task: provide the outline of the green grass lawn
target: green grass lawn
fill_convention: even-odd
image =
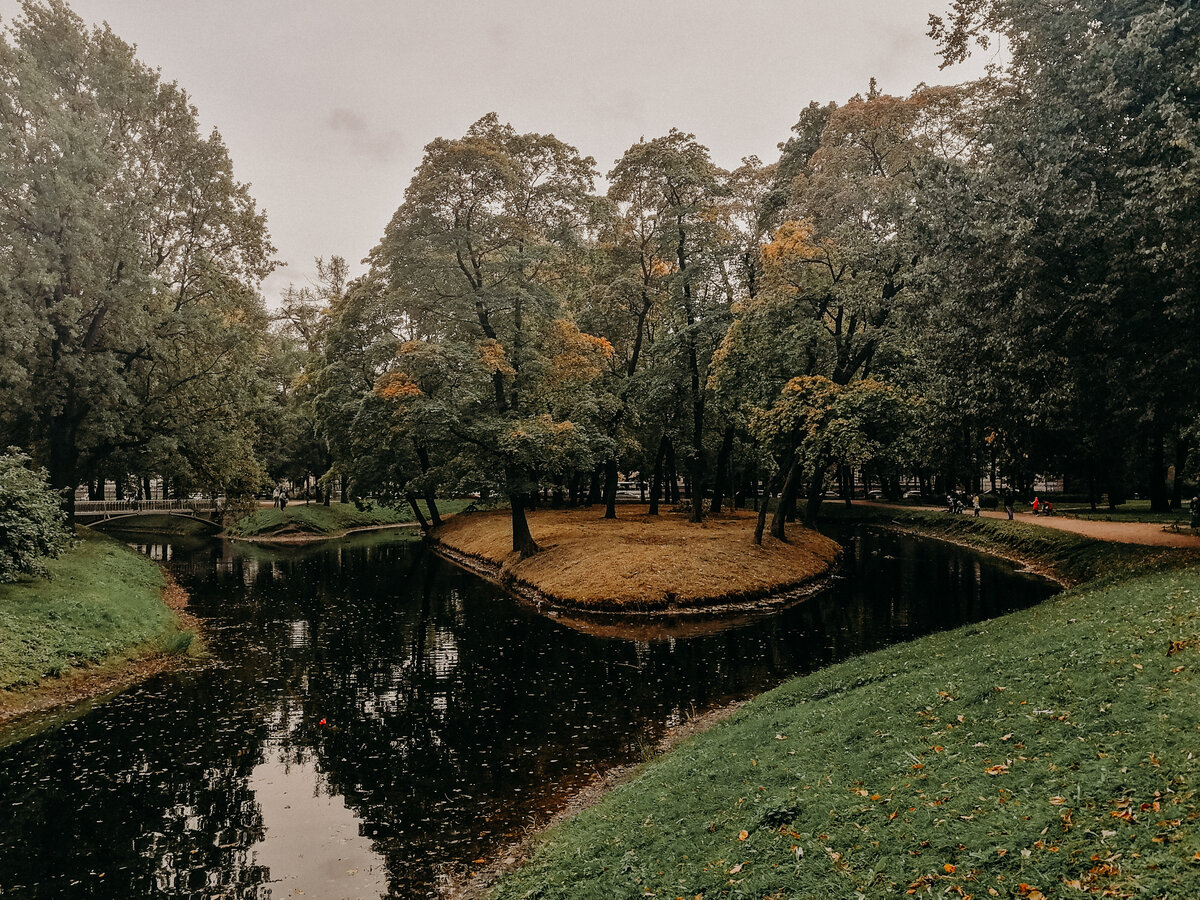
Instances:
[[[1184,508],[1165,512],[1150,512],[1150,500],[1131,500],[1120,505],[1114,510],[1109,510],[1106,504],[1100,504],[1094,513],[1089,504],[1055,504],[1055,514],[1102,521],[1131,522],[1145,522],[1165,524],[1178,523],[1184,528],[1190,527],[1190,514],[1185,500]]]
[[[243,537],[262,536],[284,533],[306,533],[319,535],[336,534],[350,529],[408,523],[416,520],[411,509],[406,503],[398,508],[379,506],[360,511],[354,504],[332,503],[328,506],[318,503],[307,504],[292,502],[284,509],[262,508],[235,523],[229,530],[230,534]],[[460,511],[470,504],[470,500],[437,500],[440,514],[446,515]],[[422,512],[428,519],[428,511],[422,508]]]
[[[163,575],[158,565],[112,539],[83,528],[79,545],[48,564],[51,577],[0,585],[0,691],[29,686],[46,677],[61,675],[74,666],[98,662],[148,644],[171,650],[185,649],[192,635],[178,630],[174,613],[162,602]]]
[[[1037,607],[878,651],[792,681],[748,704],[734,717],[652,764],[601,803],[547,834],[531,864],[501,882],[494,895],[503,898],[704,898],[1005,897],[1135,896],[1195,900],[1200,892],[1200,565],[1180,551],[1137,560],[1122,548],[1005,521],[974,522],[926,513],[927,527],[966,542],[1004,546],[1108,580],[1073,589]]]

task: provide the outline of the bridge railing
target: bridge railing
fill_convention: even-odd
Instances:
[[[143,512],[175,512],[208,513],[218,511],[220,507],[216,502],[210,499],[185,500],[116,500],[94,501],[75,501],[75,516],[85,516],[98,515],[102,516],[125,515]]]

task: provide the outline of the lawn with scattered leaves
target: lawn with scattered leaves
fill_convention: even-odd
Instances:
[[[1196,900],[1200,891],[1200,566],[1132,575],[1147,565],[1185,560],[1179,553],[1136,561],[1122,548],[1050,534],[1042,556],[1058,553],[1080,573],[1112,571],[1125,578],[1073,589],[1037,607],[875,652],[795,680],[751,702],[733,718],[659,760],[596,806],[549,833],[530,864],[500,883],[497,898],[839,898],[905,896],[961,898],[1146,897]],[[1003,521],[988,525],[958,526],[984,544],[983,528],[1017,542],[1037,538]]]

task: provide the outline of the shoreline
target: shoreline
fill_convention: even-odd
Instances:
[[[403,528],[419,528],[419,522],[402,522],[386,524],[356,527],[330,533],[305,532],[297,531],[284,534],[262,535],[234,535],[224,531],[214,536],[218,538],[248,543],[269,545],[270,544],[299,545],[317,543],[329,540],[335,540],[360,533]]]
[[[502,565],[462,550],[430,536],[427,545],[435,555],[504,590],[517,600],[552,618],[576,617],[601,625],[607,624],[618,625],[623,622],[653,622],[676,617],[685,617],[693,620],[776,611],[804,600],[825,587],[838,563],[836,559],[829,569],[795,582],[785,582],[774,588],[766,588],[761,591],[725,594],[700,603],[686,604],[673,603],[663,607],[621,609],[583,606],[551,594],[524,580],[503,571]]]
[[[532,825],[526,832],[497,851],[495,861],[475,871],[462,870],[463,864],[456,864],[461,870],[447,872],[445,885],[439,892],[439,900],[486,900],[491,889],[505,876],[518,870],[528,862],[545,834],[576,815],[597,805],[616,789],[633,781],[652,760],[671,752],[687,740],[711,730],[731,717],[755,698],[748,698],[723,704],[692,718],[675,728],[669,728],[656,744],[654,758],[637,764],[617,766],[600,774],[590,783],[567,797],[560,808],[541,823]],[[1066,591],[1079,585],[1049,564],[1007,550],[989,550],[972,543],[897,522],[884,522],[861,519],[862,523],[941,542],[1004,559],[1026,571],[1055,582]],[[442,554],[437,541],[431,541],[431,547],[442,558],[498,584],[496,579],[483,574],[468,563]]]
[[[186,653],[169,653],[158,647],[144,644],[132,646],[105,659],[70,670],[63,675],[48,677],[26,690],[0,691],[0,746],[41,730],[62,717],[69,718],[107,697],[114,696],[154,676],[185,669],[200,664],[197,658]],[[189,596],[168,571],[160,566],[164,580],[161,596],[162,602],[173,611],[181,633],[190,632],[198,639],[204,638],[202,622],[188,611]]]
[[[489,891],[503,876],[518,869],[529,860],[544,834],[578,814],[596,805],[616,789],[635,780],[651,762],[675,749],[691,738],[715,728],[741,710],[751,700],[743,699],[730,701],[688,719],[675,727],[667,727],[654,746],[652,755],[641,762],[615,766],[598,774],[585,786],[567,794],[560,807],[543,821],[533,823],[518,837],[511,840],[496,852],[494,862],[473,871],[467,871],[463,863],[447,864],[443,886],[438,889],[438,900],[485,900]]]
[[[524,559],[511,551],[511,526],[507,512],[488,512],[456,517],[429,533],[426,540],[434,554],[496,585],[542,614],[583,619],[601,628],[619,621],[649,622],[738,615],[779,608],[812,595],[833,573],[843,552],[839,544],[818,532],[796,526],[786,542],[767,537],[761,545],[752,543],[753,516],[738,514],[715,515],[693,524],[677,513],[653,517],[641,513],[605,520],[592,510],[534,510],[529,521],[542,549]]]
[[[444,900],[485,900],[502,880],[527,866],[550,831],[578,815],[600,804],[617,789],[634,781],[654,759],[637,765],[620,766],[599,775],[596,780],[565,800],[561,808],[542,823],[533,826],[519,838],[499,849],[494,862],[472,872],[461,863],[456,871],[448,872],[445,884],[439,895]],[[1100,583],[1104,576],[1073,577],[1065,560],[1049,560],[1032,548],[1027,554],[1001,544],[988,535],[975,542],[944,533],[931,523],[884,521],[868,512],[867,516],[853,517],[861,523],[943,542],[1006,560],[1020,566],[1021,570],[1054,581],[1066,591]],[[674,750],[687,739],[706,733],[728,719],[756,698],[751,698],[717,707],[664,734],[656,749],[655,759]]]

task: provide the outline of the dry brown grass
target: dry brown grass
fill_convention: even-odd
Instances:
[[[580,510],[536,510],[529,514],[530,530],[543,551],[523,561],[511,552],[511,522],[508,510],[457,516],[435,532],[435,541],[491,569],[500,580],[532,591],[553,602],[590,610],[658,610],[699,607],[757,598],[805,584],[827,573],[840,552],[836,542],[798,525],[789,526],[787,543],[766,536],[761,547],[753,544],[754,514],[744,512],[708,517],[700,525],[688,522],[686,516],[671,511],[656,517],[619,509],[617,520],[603,520],[601,508]]]

